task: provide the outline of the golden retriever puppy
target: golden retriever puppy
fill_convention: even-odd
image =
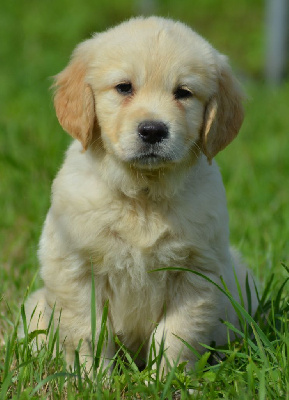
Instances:
[[[103,361],[108,363],[115,355],[114,334],[129,348],[134,353],[142,346],[141,357],[145,361],[152,337],[158,347],[163,339],[168,362],[187,361],[190,368],[194,366],[194,355],[178,336],[199,351],[203,351],[202,343],[224,344],[227,338],[227,328],[219,319],[226,319],[236,324],[237,318],[227,297],[214,285],[196,273],[172,269],[183,268],[203,274],[221,286],[221,276],[234,297],[239,299],[234,273],[235,267],[241,287],[245,287],[246,270],[230,251],[227,207],[223,183],[214,156],[231,142],[238,133],[243,120],[242,93],[225,57],[217,52],[209,43],[182,23],[156,17],[132,19],[103,33],[97,34],[77,46],[67,67],[55,77],[55,108],[60,124],[75,140],[68,150],[64,163],[53,184],[52,203],[45,222],[40,243],[39,256],[44,287],[30,296],[26,305],[27,319],[30,323],[30,330],[46,328],[53,309],[56,327],[60,315],[60,337],[64,344],[67,361],[73,363],[75,350],[82,338],[80,353],[88,368],[91,364],[91,301],[92,271],[94,280],[98,334],[103,306],[108,300],[108,340],[103,350]]]

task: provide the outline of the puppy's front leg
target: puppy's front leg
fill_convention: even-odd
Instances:
[[[79,350],[79,361],[81,365],[83,364],[87,373],[91,375],[92,374],[94,358],[96,355],[96,350],[98,343],[99,336],[99,332],[97,332],[95,346],[95,350],[93,353],[93,349],[91,337],[88,336],[80,339],[82,343]],[[101,356],[99,362],[98,369],[105,370],[109,368],[109,365],[114,356],[115,352],[115,347],[112,338],[108,335],[102,346],[101,352]],[[75,336],[73,341],[65,343],[65,355],[67,364],[72,366],[75,362],[75,353],[76,347],[74,342],[78,338]],[[110,374],[112,367],[108,371]]]
[[[178,296],[167,308],[166,312],[151,337],[150,346],[154,340],[156,351],[156,357],[159,353],[163,343],[164,354],[162,357],[160,372],[168,373],[168,367],[178,363],[187,362],[187,369],[193,368],[197,358],[191,349],[182,342],[184,341],[199,353],[203,353],[205,350],[202,344],[209,344],[213,341],[219,341],[226,340],[226,328],[219,320],[222,314],[221,309],[224,313],[225,302],[221,294],[216,291],[212,288],[200,291],[195,290],[191,288],[192,294],[185,296]]]
[[[64,348],[66,361],[69,366],[73,367],[75,360],[75,350],[78,349],[79,355],[79,360],[80,364],[84,364],[87,373],[91,374],[100,336],[104,333],[104,338],[101,344],[102,344],[98,368],[106,369],[109,365],[115,354],[115,348],[112,331],[109,320],[106,323],[106,327],[101,327],[101,321],[97,317],[94,347],[92,343],[93,338],[92,334],[90,312],[90,307],[88,307],[86,313],[80,314],[76,311],[68,307],[66,308],[62,307],[60,312],[58,309],[54,316],[60,315],[60,323],[59,325],[60,339],[64,344]],[[97,316],[101,316],[101,308],[97,314]],[[101,332],[104,328],[105,332]]]
[[[77,308],[73,301],[73,295],[69,301],[68,297],[64,300],[63,296],[56,297],[52,292],[42,288],[30,296],[25,305],[28,332],[40,330],[44,332],[48,328],[51,318],[53,318],[51,325],[53,335],[59,326],[59,335],[60,343],[63,348],[67,365],[73,369],[75,360],[75,351],[80,345],[79,352],[79,360],[80,364],[84,364],[88,374],[92,371],[94,353],[93,353],[90,312],[90,305],[88,304],[85,312],[81,313],[77,312]],[[107,321],[106,333],[101,352],[101,357],[99,365],[102,369],[106,369],[114,356],[115,352],[115,347],[112,335],[112,331],[109,326],[109,321]],[[46,342],[48,344],[50,333],[48,332],[36,336],[33,341],[33,348],[36,352],[39,347],[36,343]],[[95,349],[97,348],[101,328],[100,319],[96,320]],[[18,332],[19,337],[24,337],[24,327],[21,323]],[[96,315],[101,316],[101,307]]]

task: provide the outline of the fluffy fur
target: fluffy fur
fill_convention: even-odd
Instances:
[[[225,192],[220,174],[213,157],[230,143],[237,134],[243,120],[242,93],[224,56],[220,54],[205,40],[182,23],[160,18],[152,17],[133,19],[83,42],[76,48],[68,65],[55,79],[55,108],[60,124],[75,140],[68,150],[64,163],[53,184],[52,203],[45,222],[40,243],[39,256],[44,287],[30,296],[26,306],[30,330],[46,328],[54,306],[55,326],[61,313],[60,336],[69,363],[73,363],[74,351],[82,338],[81,355],[89,367],[91,363],[91,271],[94,279],[97,316],[101,316],[104,303],[109,300],[108,341],[103,351],[103,360],[110,360],[115,354],[114,335],[118,335],[125,345],[134,353],[143,344],[140,359],[145,360],[153,334],[158,345],[164,339],[168,361],[188,361],[188,367],[194,366],[194,356],[176,336],[180,337],[201,352],[204,348],[199,344],[213,341],[219,344],[226,342],[227,332],[220,319],[226,319],[236,324],[237,318],[228,300],[215,286],[196,274],[171,270],[153,271],[160,268],[177,267],[199,272],[219,284],[221,275],[234,296],[238,300],[233,268],[234,264],[241,285],[244,290],[246,270],[230,251],[228,221]],[[142,134],[140,124],[147,122],[154,127]]]

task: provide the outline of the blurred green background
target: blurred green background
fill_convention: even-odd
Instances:
[[[51,78],[65,66],[75,45],[97,31],[102,31],[110,26],[139,13],[140,6],[136,0],[3,0],[0,8],[0,214],[0,305],[2,315],[21,300],[38,267],[36,252],[39,235],[49,205],[50,187],[70,140],[60,127],[55,116],[50,88]],[[258,0],[158,0],[154,14],[181,20],[191,26],[206,38],[220,51],[228,55],[232,65],[246,89],[248,96],[246,119],[239,136],[230,147],[217,156],[225,182],[231,219],[231,231],[232,243],[241,250],[249,266],[253,268],[260,279],[264,279],[272,268],[282,275],[281,262],[288,262],[289,246],[288,242],[289,226],[288,196],[289,150],[288,139],[289,115],[289,86],[287,81],[275,88],[267,87],[263,77],[265,54],[265,16],[264,1]],[[42,283],[36,280],[36,286]]]

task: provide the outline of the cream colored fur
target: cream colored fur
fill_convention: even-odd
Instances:
[[[213,49],[209,43],[183,24],[160,18],[133,19],[81,43],[74,52],[67,68],[55,77],[55,108],[59,120],[64,129],[76,139],[69,148],[63,165],[53,184],[52,203],[45,222],[39,248],[39,256],[44,287],[32,295],[26,303],[27,321],[37,307],[28,329],[46,328],[55,304],[55,325],[61,311],[60,332],[68,362],[73,364],[74,350],[82,338],[81,355],[89,367],[91,363],[91,270],[94,276],[98,328],[104,303],[109,300],[108,342],[103,352],[104,359],[109,360],[115,355],[113,335],[118,335],[125,345],[135,353],[143,343],[141,357],[146,358],[149,344],[154,333],[157,344],[164,338],[168,361],[188,361],[189,368],[194,365],[194,356],[175,335],[180,337],[202,353],[203,347],[199,344],[214,341],[219,345],[227,341],[227,331],[219,319],[227,319],[237,325],[237,318],[228,300],[215,286],[193,273],[176,271],[149,271],[169,267],[185,268],[204,274],[219,285],[221,275],[235,298],[239,300],[233,270],[233,263],[244,289],[246,270],[230,251],[227,207],[222,179],[213,157],[236,137],[243,119],[242,93],[224,56]],[[143,143],[138,133],[138,125],[146,120],[163,122],[168,128],[168,137],[156,144]],[[116,86],[123,83],[132,83],[132,94],[120,94]],[[192,93],[186,98],[177,99],[174,94],[178,86]]]

